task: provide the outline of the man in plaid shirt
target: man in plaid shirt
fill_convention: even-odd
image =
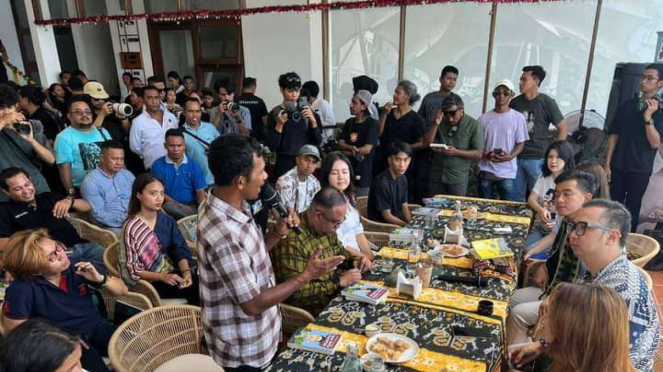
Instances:
[[[331,187],[325,187],[316,194],[308,210],[299,215],[301,223],[300,228],[302,232],[299,236],[291,231],[278,245],[272,252],[272,260],[278,283],[286,282],[299,275],[306,270],[308,260],[315,255],[319,247],[323,248],[322,258],[328,257],[341,256],[345,257],[347,265],[343,265],[348,270],[329,272],[310,282],[292,294],[285,302],[309,311],[312,315],[317,316],[342,289],[361,279],[361,271],[370,269],[371,265],[369,260],[364,256],[355,263],[356,269],[352,265],[353,256],[345,250],[335,231],[345,220],[347,209],[347,203],[343,193]]]
[[[227,371],[262,371],[276,354],[281,330],[281,319],[277,305],[309,282],[334,270],[344,260],[343,256],[321,258],[322,250],[318,250],[307,262],[303,271],[286,282],[276,285],[268,251],[286,234],[294,223],[294,216],[279,220],[275,228],[264,236],[253,220],[246,200],[257,199],[267,176],[264,170],[265,163],[260,154],[260,145],[255,139],[239,134],[227,134],[213,141],[209,150],[209,166],[216,184],[199,210],[198,243],[202,319],[207,346],[215,361]]]

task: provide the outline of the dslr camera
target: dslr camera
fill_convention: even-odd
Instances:
[[[125,116],[129,116],[133,114],[133,109],[131,105],[124,103],[112,103],[112,107],[113,111],[120,114]]]
[[[291,102],[286,102],[285,107],[286,105],[286,112],[288,116],[288,119],[294,121],[292,122],[298,123],[303,120],[302,112],[304,108],[309,107],[308,100],[306,97],[302,97],[300,96],[296,104]]]
[[[223,107],[227,110],[231,111],[232,113],[236,113],[240,111],[240,105],[236,103],[232,102],[224,102],[223,105]]]

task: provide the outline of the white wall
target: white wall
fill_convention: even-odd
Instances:
[[[261,14],[249,16],[242,18],[242,29],[245,69],[245,76],[256,77],[258,84],[258,95],[264,99],[269,109],[282,101],[278,83],[278,76],[286,72],[295,71],[301,76],[303,82],[313,79],[322,85],[322,57],[320,23],[320,16],[311,16],[307,13],[278,13],[274,14]]]
[[[0,3],[0,14],[2,14],[2,22],[0,22],[0,38],[10,58],[10,62],[18,68],[19,70],[24,71],[24,67],[22,57],[20,50],[19,42],[11,7],[9,0],[2,0]],[[8,70],[9,79],[13,79],[13,74]],[[23,80],[18,83],[22,84]]]

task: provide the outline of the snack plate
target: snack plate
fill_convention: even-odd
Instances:
[[[377,344],[379,339],[386,339],[390,341],[395,342],[399,340],[406,343],[409,347],[404,351],[402,353],[398,359],[389,359],[383,356],[384,362],[389,363],[396,364],[405,363],[415,358],[419,351],[419,347],[415,341],[407,337],[393,333],[381,333],[370,337],[366,344],[366,352],[380,354],[373,351],[373,345]]]
[[[438,246],[433,250],[437,251],[441,251],[446,257],[455,258],[462,257],[467,255],[471,252],[468,249],[463,247],[456,244],[443,244]],[[450,247],[452,246],[457,246],[459,249],[459,253],[455,254],[451,252],[449,252],[444,248]]]

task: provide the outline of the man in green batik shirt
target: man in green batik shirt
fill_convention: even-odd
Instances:
[[[281,241],[271,254],[273,267],[278,283],[284,282],[298,275],[305,269],[308,259],[315,254],[317,250],[322,250],[321,259],[340,255],[346,258],[345,263],[339,266],[339,270],[328,273],[310,282],[290,296],[285,302],[306,310],[316,317],[335,296],[339,295],[340,290],[362,279],[361,272],[371,269],[370,261],[363,257],[358,259],[350,255],[337,237],[336,230],[345,221],[347,209],[347,201],[342,193],[332,187],[325,187],[316,194],[308,210],[299,215],[301,232],[298,236],[293,230],[286,236]]]

